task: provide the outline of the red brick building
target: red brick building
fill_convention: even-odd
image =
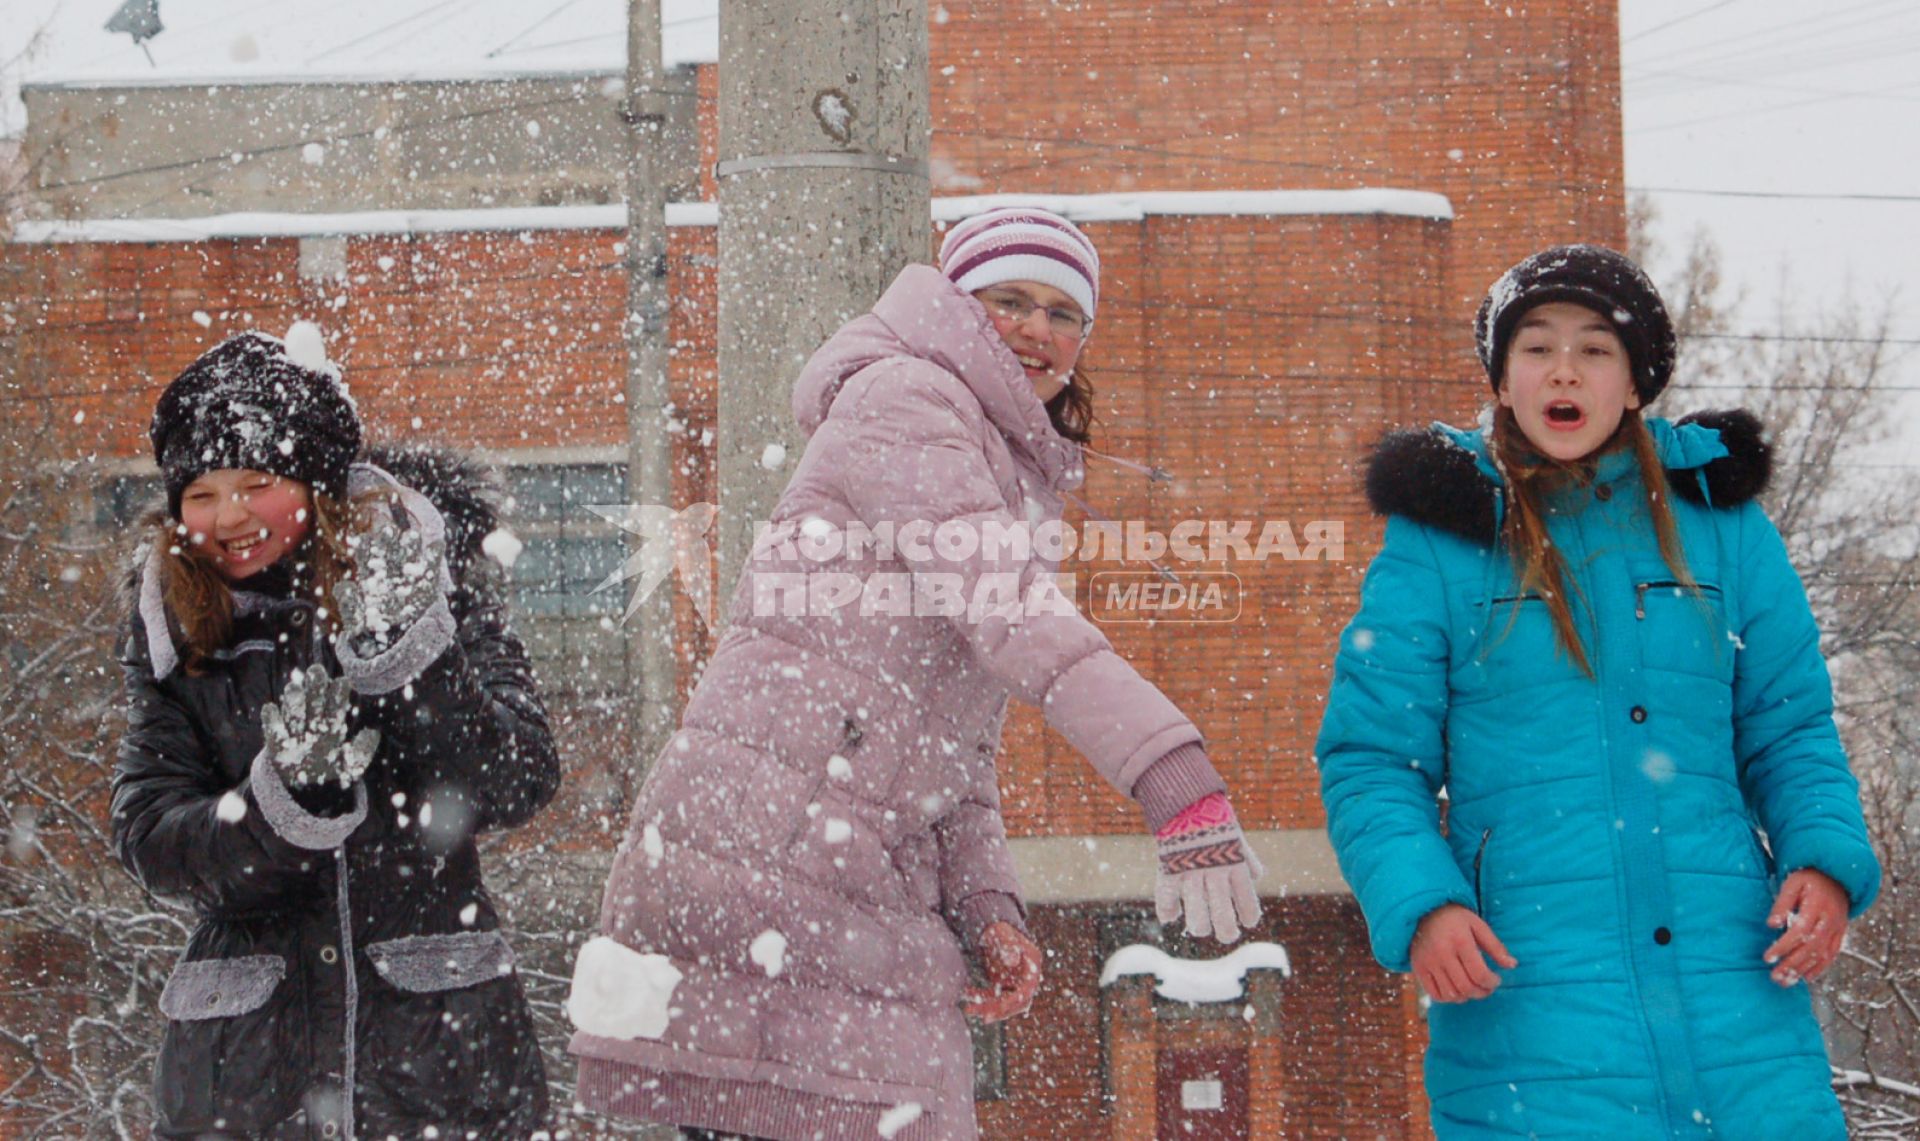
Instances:
[[[1135,812],[1030,712],[1017,711],[1001,767],[1006,816],[1035,899],[1033,929],[1051,958],[1034,1012],[981,1040],[981,1121],[990,1138],[1424,1137],[1416,995],[1371,962],[1359,913],[1329,864],[1311,748],[1335,642],[1379,533],[1358,491],[1358,461],[1388,425],[1468,415],[1485,393],[1468,334],[1474,304],[1498,270],[1539,245],[1570,239],[1624,242],[1617,10],[1604,0],[1242,3],[1229,0],[945,1],[931,18],[934,194],[1112,196],[1068,201],[1103,252],[1102,320],[1088,354],[1099,392],[1098,448],[1169,470],[1173,481],[1150,484],[1122,468],[1093,464],[1085,496],[1100,512],[1165,532],[1186,519],[1340,523],[1344,557],[1237,565],[1241,609],[1232,623],[1113,623],[1109,636],[1199,724],[1268,865],[1268,916],[1252,937],[1286,947],[1291,973],[1255,972],[1239,1001],[1194,1005],[1155,997],[1149,980],[1098,981],[1118,948],[1148,942],[1186,959],[1217,956],[1151,921],[1151,853]],[[5,250],[18,289],[20,369],[4,399],[50,410],[71,454],[99,457],[103,522],[140,479],[148,411],[164,379],[219,338],[250,325],[277,332],[301,316],[322,322],[375,438],[422,435],[486,449],[511,472],[528,551],[516,569],[522,616],[568,736],[568,791],[523,848],[593,854],[610,846],[622,797],[620,599],[586,593],[620,556],[619,541],[578,508],[621,498],[624,435],[620,208],[564,207],[511,213],[173,223],[174,241],[128,219],[28,224]],[[672,208],[673,385],[688,428],[676,451],[676,502],[711,501],[717,235],[709,205]],[[698,69],[701,197],[713,200],[714,67]],[[683,602],[680,630],[694,659],[710,634]]]

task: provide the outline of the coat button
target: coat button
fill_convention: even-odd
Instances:
[[[221,998],[221,994],[216,991],[208,994],[205,1003],[208,1007],[212,1007],[218,1004]]]
[[[1610,500],[1613,494],[1613,490],[1611,484],[1601,484],[1595,487],[1594,494],[1597,500],[1604,502]]]
[[[1663,926],[1656,929],[1653,936],[1656,943],[1662,946],[1668,945],[1671,941],[1672,937],[1670,930]]]
[[[289,622],[296,628],[304,627],[306,625],[308,618],[307,612],[302,609],[296,609],[289,615]]]
[[[322,962],[326,964],[331,965],[338,961],[338,950],[332,945],[325,945],[320,949],[319,956]]]
[[[1630,716],[1633,722],[1638,723],[1644,723],[1648,716],[1647,711],[1643,706],[1635,705],[1630,711]]]

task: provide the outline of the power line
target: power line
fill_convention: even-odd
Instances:
[[[1832,200],[1912,203],[1920,201],[1920,194],[1885,194],[1854,192],[1783,192],[1725,189],[1642,186],[1628,186],[1627,190],[1635,192],[1698,196],[1790,200]]]
[[[1708,44],[1684,44],[1636,61],[1636,65],[1682,59],[1688,66],[1704,62],[1718,62],[1756,51],[1766,51],[1779,44],[1793,42],[1796,37],[1779,35],[1807,24],[1819,24],[1818,30],[1801,34],[1800,38],[1811,37],[1815,38],[1855,27],[1860,23],[1838,23],[1841,18],[1865,11],[1894,7],[1904,12],[1908,0],[1867,0],[1853,6],[1715,38]],[[1730,45],[1744,45],[1727,52]]]
[[[1836,336],[1812,334],[1768,333],[1684,333],[1679,336],[1683,340],[1724,340],[1766,342],[1887,345],[1905,346],[1920,345],[1920,338],[1906,338],[1859,336]]]
[[[1729,6],[1739,0],[1721,0],[1719,2],[1636,33],[1622,40],[1622,44],[1631,43],[1685,22]]]

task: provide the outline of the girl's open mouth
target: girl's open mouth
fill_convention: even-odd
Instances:
[[[250,557],[255,549],[266,542],[270,534],[263,529],[256,533],[226,541],[221,544],[227,556],[234,561],[243,561]]]
[[[1050,366],[1040,358],[1025,354],[1016,354],[1019,363],[1029,372],[1044,373],[1048,372]]]
[[[1585,413],[1579,406],[1567,401],[1556,401],[1548,405],[1543,414],[1548,426],[1558,430],[1576,430],[1585,424],[1587,418]]]

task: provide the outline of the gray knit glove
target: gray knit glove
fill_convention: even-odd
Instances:
[[[342,788],[350,787],[369,767],[379,742],[379,731],[366,727],[347,740],[348,718],[352,691],[345,678],[335,678],[316,668],[304,672],[295,670],[278,703],[267,703],[261,712],[265,751],[289,787],[300,788],[333,782]]]
[[[442,596],[444,540],[426,540],[419,528],[402,528],[390,510],[376,510],[371,528],[352,540],[356,565],[355,576],[334,586],[334,599],[340,611],[342,641],[354,654],[364,657],[375,656],[400,639]]]

